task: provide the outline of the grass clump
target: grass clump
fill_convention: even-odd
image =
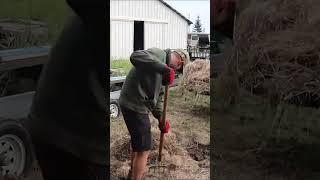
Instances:
[[[132,66],[131,62],[127,59],[118,59],[116,60],[111,60],[110,64],[110,68],[111,68],[113,73],[111,74],[114,76],[126,76],[132,67]]]

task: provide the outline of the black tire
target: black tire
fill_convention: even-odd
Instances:
[[[120,107],[117,101],[111,101],[110,104],[110,117],[112,118],[116,118],[120,116],[121,110],[120,112]],[[117,109],[117,113],[118,112],[114,117],[112,114],[111,110],[111,106],[112,106]]]
[[[25,159],[22,172],[19,174],[15,174],[20,177],[24,176],[28,174],[32,166],[33,160],[34,162],[34,157],[32,149],[32,142],[30,136],[28,132],[22,125],[19,121],[11,119],[4,119],[0,118],[0,138],[2,138],[9,135],[11,136],[18,137],[21,141],[23,145],[25,154]]]

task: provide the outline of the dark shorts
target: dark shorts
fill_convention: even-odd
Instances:
[[[131,144],[133,152],[139,152],[151,150],[152,139],[151,138],[151,126],[149,116],[150,115],[146,114],[138,113],[122,106],[121,109],[127,128],[131,137]]]

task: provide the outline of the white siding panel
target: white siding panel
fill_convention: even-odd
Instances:
[[[166,33],[166,37],[169,37],[167,43],[166,41],[167,47],[174,49],[179,48],[186,48],[187,46],[187,29],[188,25],[187,22],[174,12],[161,3],[162,9],[164,9],[164,13],[168,19],[168,25],[165,35]]]
[[[111,24],[111,29],[110,33],[111,37],[111,44],[110,42],[111,50],[111,59],[129,58],[133,50],[133,22],[117,21],[112,21]]]
[[[145,25],[145,49],[151,48],[153,47],[162,48],[162,49],[166,48],[164,41],[165,31],[164,27],[167,25],[163,24],[146,22]]]

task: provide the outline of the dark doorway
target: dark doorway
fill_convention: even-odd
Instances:
[[[134,21],[134,42],[133,46],[134,51],[139,50],[143,50],[144,48],[144,21]]]

